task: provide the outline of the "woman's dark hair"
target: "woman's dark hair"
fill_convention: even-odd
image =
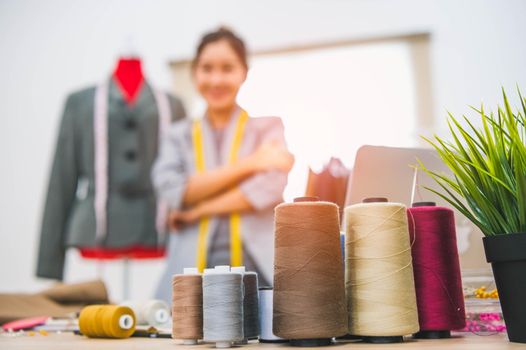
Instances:
[[[221,27],[215,31],[205,34],[202,38],[197,48],[196,53],[194,59],[192,63],[192,67],[195,68],[202,52],[207,45],[218,41],[225,40],[232,48],[244,67],[248,70],[247,50],[245,44],[241,38],[237,36],[234,32],[225,27]]]

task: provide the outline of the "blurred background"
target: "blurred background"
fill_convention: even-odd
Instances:
[[[101,82],[110,75],[118,58],[132,48],[142,59],[145,74],[151,83],[181,97],[190,117],[201,117],[204,105],[193,89],[190,76],[190,62],[202,33],[224,25],[239,33],[247,43],[251,52],[249,76],[238,101],[252,116],[277,115],[283,117],[288,145],[297,158],[285,195],[287,200],[305,192],[308,168],[318,169],[334,155],[351,169],[356,151],[363,144],[394,146],[424,146],[420,136],[445,132],[447,111],[455,115],[470,114],[469,105],[495,107],[501,99],[501,86],[508,90],[513,104],[517,105],[516,86],[526,87],[526,47],[523,43],[526,30],[526,2],[521,0],[288,0],[156,1],[0,0],[0,292],[34,292],[53,283],[34,277],[41,218],[59,122],[66,96],[72,91]],[[75,250],[69,250],[67,258],[65,281],[72,282],[103,276],[113,298],[118,299],[122,292],[122,261],[100,263],[82,260]],[[163,260],[131,262],[131,298],[151,297],[163,267]]]

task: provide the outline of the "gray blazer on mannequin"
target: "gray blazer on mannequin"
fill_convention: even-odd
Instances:
[[[105,247],[124,247],[132,245],[154,246],[158,244],[155,224],[156,210],[156,200],[150,178],[151,167],[157,155],[158,147],[158,111],[152,88],[145,82],[135,103],[129,108],[115,82],[111,79],[108,90],[108,166],[107,235],[101,244]],[[49,183],[42,224],[37,270],[37,276],[62,280],[66,248],[71,246],[78,247],[96,247],[95,237],[94,182],[94,129],[93,125],[95,88],[91,87],[71,94],[67,99],[60,127]],[[173,121],[183,118],[185,114],[181,101],[173,96],[168,96]]]

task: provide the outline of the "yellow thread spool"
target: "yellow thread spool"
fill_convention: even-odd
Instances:
[[[91,338],[128,338],[134,333],[136,324],[134,312],[131,308],[125,306],[109,305],[94,305],[83,308],[79,317],[79,328],[81,333]]]

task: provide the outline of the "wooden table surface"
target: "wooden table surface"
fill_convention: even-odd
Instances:
[[[165,349],[196,350],[215,349],[214,344],[202,344],[195,346],[185,346],[179,341],[171,339],[132,338],[124,339],[92,339],[68,333],[52,334],[45,336],[41,335],[12,337],[0,334],[0,349],[36,349],[71,350],[94,349],[100,350],[109,349]],[[329,348],[337,349],[365,349],[369,350],[384,349],[435,349],[445,350],[462,349],[477,350],[526,349],[526,344],[513,343],[509,342],[506,334],[485,335],[463,334],[456,334],[451,339],[433,340],[414,340],[406,337],[404,343],[390,344],[370,344],[353,341],[349,342],[339,342]],[[247,345],[234,347],[237,349],[246,348],[253,350],[259,349],[266,350],[278,349],[282,350],[293,348],[289,345],[281,344],[263,344],[256,341],[252,341]]]

